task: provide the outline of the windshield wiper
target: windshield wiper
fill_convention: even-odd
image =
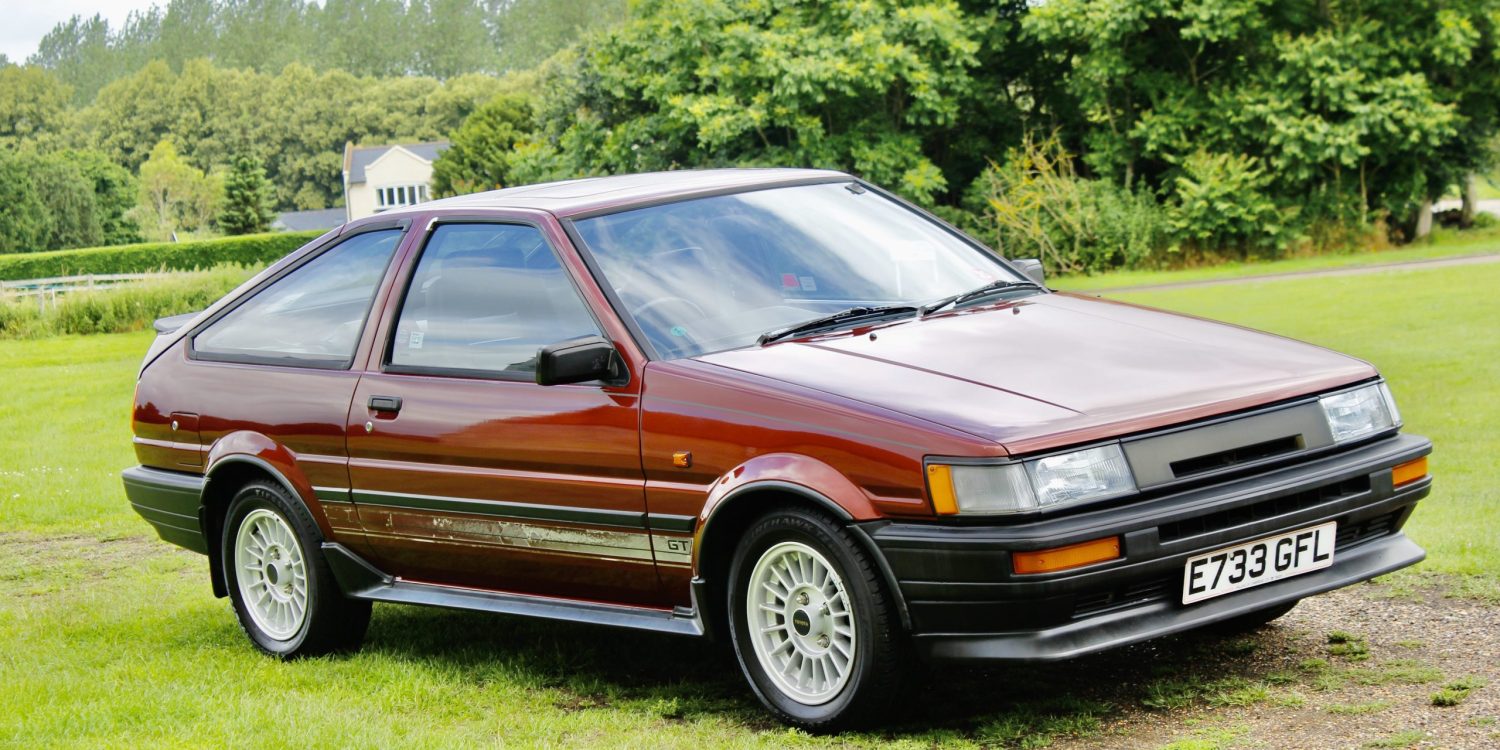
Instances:
[[[939,310],[1008,289],[1023,288],[1045,289],[1042,285],[1032,281],[1008,280],[996,280],[974,289],[937,300],[920,308],[920,315],[924,317]]]
[[[764,345],[786,337],[808,332],[855,320],[884,317],[904,313],[920,313],[921,308],[909,305],[887,305],[883,306],[867,306],[853,307],[786,327],[766,332],[758,338],[758,344]]]

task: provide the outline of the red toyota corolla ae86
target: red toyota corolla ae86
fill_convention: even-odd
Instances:
[[[283,658],[357,648],[375,601],[452,607],[716,638],[731,643],[751,689],[782,720],[816,731],[880,720],[915,657],[931,662],[1059,660],[1202,626],[1250,628],[1285,614],[1300,599],[1415,564],[1425,555],[1400,529],[1428,489],[1426,438],[1405,434],[1388,386],[1370,364],[1314,346],[1201,319],[1047,290],[1036,260],[1007,260],[884,190],[842,173],[810,170],[713,170],[599,178],[507,189],[411,206],[352,222],[297,250],[203,312],[163,320],[139,374],[132,419],[139,465],[123,472],[130,503],[166,540],[207,555],[213,591],[228,598],[254,646]]]

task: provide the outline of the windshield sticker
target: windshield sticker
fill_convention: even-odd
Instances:
[[[688,334],[686,328],[680,325],[671,327],[670,332],[674,337],[684,337]]]
[[[783,289],[795,289],[800,287],[799,281],[797,275],[790,273],[783,273],[781,276]]]
[[[817,285],[813,276],[801,276],[799,278],[802,289],[809,292],[813,292],[817,291]]]
[[[422,348],[424,333],[420,331],[414,331],[409,334],[408,347],[411,349],[418,349]]]

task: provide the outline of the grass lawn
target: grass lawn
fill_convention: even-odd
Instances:
[[[1109,272],[1093,276],[1066,276],[1050,279],[1049,284],[1058,289],[1069,291],[1093,291],[1181,282],[1239,278],[1274,273],[1286,273],[1356,267],[1495,253],[1500,252],[1500,227],[1459,233],[1438,229],[1430,242],[1379,251],[1362,251],[1297,258],[1274,262],[1236,262],[1191,269],[1163,271],[1143,270]]]
[[[240,634],[227,604],[210,595],[204,559],[154,540],[125,504],[117,472],[132,463],[127,415],[134,372],[148,333],[0,342],[0,605],[0,746],[141,746],[446,747],[475,744],[672,747],[753,746],[1041,747],[1052,738],[1093,734],[1115,705],[1152,705],[1162,686],[1148,680],[1099,680],[1097,674],[1139,674],[1139,663],[1153,664],[1152,674],[1198,685],[1183,700],[1200,706],[1278,690],[1254,661],[1235,656],[1237,645],[1191,636],[1044,668],[946,673],[923,688],[886,732],[817,739],[789,731],[768,720],[745,688],[731,659],[716,647],[668,637],[394,605],[378,605],[367,646],[359,655],[282,664],[255,654]],[[1437,488],[1407,528],[1431,553],[1426,569],[1500,579],[1500,493],[1493,485],[1500,406],[1500,270],[1499,264],[1121,295],[1129,300],[1237,322],[1313,341],[1371,359],[1389,376],[1409,429],[1434,438]]]

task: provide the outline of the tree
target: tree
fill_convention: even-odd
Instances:
[[[94,215],[98,218],[101,234],[101,244],[112,245],[140,242],[142,238],[139,227],[130,214],[138,199],[138,186],[134,177],[128,170],[112,162],[103,153],[86,150],[68,150],[59,153],[59,157],[69,163],[92,187],[94,199]]]
[[[628,172],[703,165],[798,165],[849,169],[892,187],[921,203],[932,204],[948,190],[948,178],[933,158],[962,126],[957,117],[975,89],[981,39],[989,21],[983,16],[968,14],[953,2],[912,3],[882,0],[854,3],[759,4],[686,0],[648,0],[632,7],[633,18],[590,42],[573,68],[558,68],[576,81],[560,124],[546,134],[566,172]]]
[[[0,149],[0,178],[5,184],[0,189],[0,199],[7,208],[0,215],[0,252],[27,252],[99,245],[104,238],[93,184],[69,158],[61,154],[48,154]]]
[[[178,229],[199,230],[207,228],[215,215],[220,199],[221,186],[216,179],[184,162],[171,142],[163,139],[151,150],[149,158],[141,165],[139,177],[141,222],[149,237],[159,240],[169,239]]]
[[[0,147],[47,145],[55,143],[67,118],[71,90],[52,75],[38,66],[20,66],[0,65]]]
[[[0,148],[0,204],[6,207],[0,213],[0,253],[28,252],[46,249],[44,243],[50,224],[47,208],[34,188],[29,161],[12,149]]]
[[[440,156],[433,166],[433,191],[440,197],[511,186],[511,162],[517,146],[529,137],[532,127],[530,103],[521,95],[506,94],[495,98],[467,118],[451,137],[451,147]]]
[[[266,232],[274,215],[271,209],[272,187],[265,177],[263,165],[249,155],[240,155],[234,161],[232,168],[224,180],[223,208],[218,217],[218,226],[224,233],[232,235]]]

